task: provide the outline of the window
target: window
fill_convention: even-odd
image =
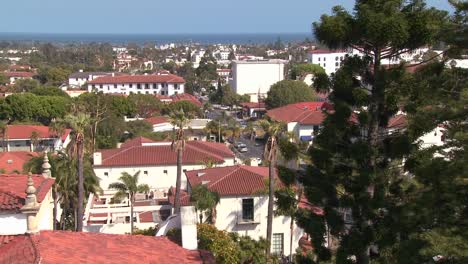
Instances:
[[[337,62],[336,61],[335,66],[339,66],[339,63]]]
[[[186,172],[187,170],[188,169],[183,169],[183,172]]]
[[[174,84],[174,89],[179,89],[178,86],[178,84]]]
[[[318,61],[321,61],[321,58],[319,56]]]
[[[104,85],[100,84],[100,88],[103,88],[103,86]]]
[[[149,89],[149,84],[147,82],[145,85],[145,89]]]
[[[131,84],[129,84],[129,88],[132,88],[133,85]]]
[[[149,94],[149,91],[146,91],[145,94]]]
[[[78,81],[78,78],[76,78],[76,81]]]
[[[117,84],[114,84],[114,88],[117,88]]]
[[[272,239],[272,253],[276,255],[280,255],[283,253],[284,249],[283,250],[284,238],[284,234],[282,233],[274,233]]]
[[[163,170],[163,173],[166,174],[167,174],[167,170]]]
[[[323,67],[326,67],[326,63],[325,64],[324,62]]]
[[[137,84],[137,89],[141,89],[141,84]]]
[[[326,61],[326,57],[324,57],[323,61]]]
[[[148,171],[144,171],[144,175],[148,175]]]
[[[245,221],[253,221],[254,219],[254,200],[251,198],[247,199],[243,199],[242,202],[242,220]]]
[[[104,172],[104,176],[108,177],[108,172]]]
[[[92,88],[93,89],[95,89],[95,85],[93,83]]]
[[[155,89],[157,89],[157,84],[155,82],[153,85],[154,90]]]
[[[335,59],[337,62],[339,59],[339,57],[337,55]]]

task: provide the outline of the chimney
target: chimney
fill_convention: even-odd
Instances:
[[[251,158],[250,161],[250,166],[254,166],[257,167],[258,166],[258,162],[256,158]]]
[[[35,234],[39,232],[37,226],[36,215],[39,210],[40,206],[37,202],[36,193],[36,188],[34,187],[34,183],[33,181],[31,172],[29,172],[28,176],[26,192],[27,195],[25,200],[25,204],[20,210],[21,212],[27,216],[27,232],[25,233],[31,234]]]
[[[112,77],[115,77],[115,73],[113,71],[111,74]]]
[[[197,241],[197,226],[196,228],[197,220],[197,215],[194,206],[184,206],[180,208],[181,223],[182,241],[182,247],[186,249],[192,250],[196,250],[198,248]]]
[[[45,151],[44,156],[42,167],[42,176],[47,179],[51,177],[51,169],[50,171],[51,166],[49,162],[48,155],[47,151]]]
[[[96,165],[101,165],[102,163],[102,153],[100,152],[95,152],[93,155],[93,164]]]

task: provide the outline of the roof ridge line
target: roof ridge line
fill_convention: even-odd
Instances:
[[[231,175],[235,172],[241,168],[241,165],[236,165],[232,166],[227,166],[230,167],[236,167],[236,168],[224,176],[212,183],[213,184],[208,183],[209,186],[211,187],[216,184],[223,180],[227,177]],[[217,167],[220,168],[227,168],[225,167]],[[216,167],[215,168],[211,168],[211,169],[215,169]]]

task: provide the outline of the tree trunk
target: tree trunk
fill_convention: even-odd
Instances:
[[[77,146],[78,152],[78,191],[77,220],[77,230],[78,232],[82,232],[83,228],[83,217],[84,211],[83,213],[84,193],[84,185],[83,164],[83,143],[84,142],[80,141]]]
[[[174,210],[175,208],[174,213],[178,214],[180,211],[180,196],[181,188],[182,168],[182,161],[183,151],[181,147],[180,146],[177,150],[177,170],[176,189],[175,197]]]
[[[130,217],[131,227],[130,234],[133,235],[134,227],[134,196],[132,193],[130,196],[130,201],[131,213]]]
[[[216,208],[216,204],[215,207],[211,208],[211,224],[215,225],[216,223],[216,215],[217,213]]]
[[[274,181],[275,167],[275,163],[274,159],[270,159],[269,170],[269,193],[268,206],[267,227],[267,239],[268,243],[267,252],[266,257],[267,255],[267,261],[270,256],[271,252],[272,230],[273,215],[274,197]]]

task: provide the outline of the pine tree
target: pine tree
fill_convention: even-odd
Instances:
[[[317,216],[310,212],[301,211],[298,215],[298,223],[311,235],[314,248],[318,260],[330,259],[331,254],[323,245],[326,230],[339,238],[339,244],[336,254],[336,262],[345,264],[351,258],[355,258],[357,263],[370,263],[371,246],[385,247],[384,243],[390,243],[397,240],[397,233],[390,237],[388,230],[391,226],[380,224],[393,217],[398,204],[404,199],[401,193],[405,179],[401,173],[401,160],[410,152],[412,145],[408,133],[396,133],[389,135],[386,128],[389,119],[398,112],[400,98],[404,95],[403,84],[406,80],[405,65],[388,69],[381,64],[382,60],[396,57],[401,54],[429,44],[436,40],[441,26],[445,24],[446,12],[426,8],[424,1],[380,0],[362,0],[356,2],[352,15],[341,7],[334,7],[332,16],[322,15],[320,23],[314,23],[314,29],[317,39],[330,48],[344,47],[357,49],[363,53],[363,57],[350,57],[346,59],[343,67],[328,81],[319,83],[326,84],[322,89],[331,91],[330,99],[334,106],[334,111],[328,113],[321,132],[316,138],[310,152],[313,164],[303,181],[305,194],[310,202],[323,207],[325,216]],[[344,222],[342,213],[351,213],[352,221]]]

